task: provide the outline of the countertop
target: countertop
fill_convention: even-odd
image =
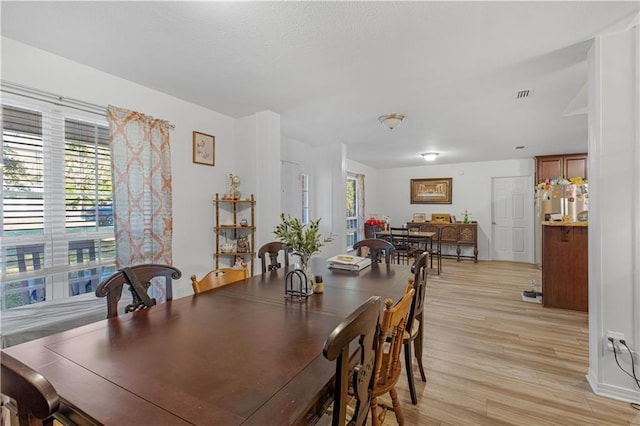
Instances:
[[[560,226],[579,227],[588,227],[588,222],[574,222],[552,221],[544,221],[543,220],[542,225],[549,226]]]

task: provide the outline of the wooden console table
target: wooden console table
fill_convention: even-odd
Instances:
[[[454,223],[424,222],[408,222],[408,225],[420,226],[420,231],[426,231],[433,227],[439,228],[445,226],[450,226],[449,230],[453,229],[453,232],[447,232],[442,237],[442,244],[456,245],[456,255],[452,255],[442,254],[443,257],[454,257],[458,262],[462,259],[472,259],[476,264],[478,260],[477,231],[477,222],[466,223],[458,222]],[[462,249],[463,246],[473,247],[473,255],[462,255]]]

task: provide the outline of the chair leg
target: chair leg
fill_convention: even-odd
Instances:
[[[389,392],[390,396],[391,396],[393,409],[398,425],[404,425],[404,414],[398,396],[398,395],[396,390],[394,386]]]
[[[413,370],[411,356],[411,342],[410,340],[406,342],[408,343],[404,343],[405,367],[407,374],[407,378],[411,399],[412,404],[415,405],[417,404],[417,398],[413,374]]]
[[[420,373],[422,381],[426,383],[426,377],[423,366],[422,359],[422,347],[423,349],[422,339],[420,335],[419,337],[414,340],[414,353],[417,360]]]
[[[377,399],[375,396],[371,401],[370,408],[372,420],[372,426],[379,426],[380,422],[378,417],[377,406]]]

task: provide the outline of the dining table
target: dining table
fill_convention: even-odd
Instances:
[[[382,308],[387,297],[396,302],[402,297],[411,274],[410,266],[376,263],[360,271],[329,269],[326,259],[312,258],[312,272],[323,277],[324,291],[301,300],[285,296],[285,277],[289,270],[283,268],[202,293],[177,299],[136,312],[129,313],[7,348],[3,350],[42,374],[56,389],[65,408],[71,410],[73,420],[81,424],[194,425],[277,425],[314,423],[331,402],[336,364],[324,358],[322,351],[325,340],[337,325],[371,296],[380,296]]]
[[[415,231],[408,228],[403,228],[402,231],[388,230],[381,230],[374,233],[375,238],[389,239],[392,235],[404,238],[409,240],[415,242],[418,247],[427,250],[428,248],[432,248],[432,240],[436,233],[429,231]]]

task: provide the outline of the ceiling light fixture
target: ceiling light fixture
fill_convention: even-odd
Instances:
[[[380,123],[387,127],[391,130],[398,126],[405,119],[405,115],[401,114],[391,113],[386,114],[382,115],[378,118]]]
[[[435,152],[429,152],[421,154],[423,157],[425,161],[433,161],[438,157],[439,153]]]

